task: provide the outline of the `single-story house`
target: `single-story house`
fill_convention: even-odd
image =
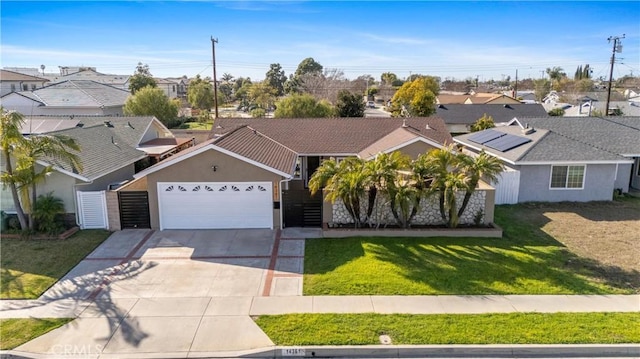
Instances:
[[[507,123],[515,118],[532,117],[542,117],[547,116],[547,113],[541,104],[446,104],[440,104],[436,106],[436,115],[443,119],[448,128],[451,133],[468,133],[472,124],[485,115],[491,116],[496,124],[498,125]]]
[[[609,117],[605,118],[591,117],[574,118],[562,117],[539,118],[515,119],[510,126],[498,127],[478,132],[455,137],[453,140],[473,152],[483,151],[502,160],[507,169],[496,186],[496,203],[515,203],[535,201],[557,202],[562,201],[585,201],[612,200],[614,191],[623,192],[640,188],[640,117]]]
[[[435,116],[426,118],[378,118],[373,120],[364,118],[305,118],[285,119],[217,118],[210,139],[134,175],[135,180],[117,189],[120,196],[130,193],[140,192],[148,194],[150,228],[160,229],[251,228],[320,227],[332,213],[332,206],[325,203],[319,194],[313,197],[309,194],[308,181],[324,159],[333,158],[338,160],[354,156],[371,160],[376,154],[400,151],[412,157],[453,142],[449,132],[441,119]]]
[[[0,105],[6,109],[19,112],[26,116],[39,115],[70,115],[95,116],[123,116],[123,107],[130,93],[125,90],[112,86],[89,80],[67,80],[30,91],[12,92],[0,98]]]
[[[82,171],[50,158],[38,162],[38,170],[47,165],[53,165],[54,171],[44,182],[37,186],[37,194],[52,193],[63,201],[66,213],[75,217],[76,223],[86,228],[106,228],[106,206],[102,200],[83,207],[81,193],[85,193],[89,196],[106,191],[110,186],[131,180],[136,172],[191,146],[194,142],[187,139],[176,139],[170,131],[155,117],[110,117],[106,116],[84,117],[80,116],[64,117],[26,116],[22,131],[25,136],[48,135],[58,134],[73,137],[82,149],[77,153],[83,166]],[[15,211],[11,195],[8,189],[1,189],[1,210],[11,213]]]
[[[495,93],[475,93],[471,94],[458,95],[444,94],[439,94],[436,99],[436,104],[468,104],[466,105],[475,104],[521,104],[520,101],[508,95]]]

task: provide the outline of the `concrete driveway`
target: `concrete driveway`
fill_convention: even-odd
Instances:
[[[293,232],[288,236],[272,230],[126,230],[116,232],[38,300],[17,302],[12,309],[12,303],[3,303],[3,317],[20,317],[22,313],[29,316],[48,317],[78,317],[72,322],[15,349],[17,353],[58,356],[77,355],[93,357],[121,357],[131,355],[173,357],[199,356],[230,351],[241,351],[267,347],[274,345],[249,316],[251,307],[260,303],[257,299],[270,296],[301,296],[304,247],[304,234]]]

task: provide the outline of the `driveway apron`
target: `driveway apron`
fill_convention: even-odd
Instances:
[[[53,356],[119,357],[133,355],[158,355],[174,357],[200,356],[209,353],[248,350],[267,347],[274,345],[248,315],[255,296],[301,296],[304,243],[302,238],[280,238],[280,232],[266,229],[246,230],[127,230],[116,232],[38,300],[7,305],[3,303],[2,314],[6,317],[35,312],[33,307],[42,307],[42,317],[54,312],[51,308],[65,307],[70,309],[58,311],[57,316],[70,316],[78,318],[64,326],[16,348],[16,352],[47,354]]]

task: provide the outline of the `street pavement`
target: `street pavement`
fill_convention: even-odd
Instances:
[[[266,230],[180,231],[125,230],[115,233],[60,281],[36,300],[23,301],[7,300],[0,301],[0,318],[28,318],[70,317],[76,319],[66,325],[20,346],[9,354],[29,357],[137,358],[222,357],[245,355],[263,357],[272,357],[286,355],[262,331],[250,317],[259,315],[293,313],[405,313],[412,314],[542,312],[640,312],[640,295],[557,295],[415,296],[302,296],[304,238],[321,235],[317,230],[289,229],[281,232]],[[397,357],[410,352],[418,347],[371,347],[307,348],[306,353],[349,356],[382,356]],[[427,350],[423,345],[423,352],[434,355],[455,353],[454,349],[441,346]],[[634,351],[626,347],[607,347],[608,353],[627,356]],[[505,355],[520,355],[511,346],[500,351]],[[491,354],[490,347],[483,346],[484,354]]]

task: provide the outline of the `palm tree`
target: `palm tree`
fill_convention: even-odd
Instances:
[[[503,166],[498,158],[489,155],[482,150],[479,155],[475,157],[463,154],[458,155],[461,169],[468,178],[468,184],[462,204],[458,212],[458,217],[461,217],[465,210],[474,191],[475,191],[479,181],[483,179],[490,182],[496,182],[500,173],[503,171]]]
[[[441,190],[444,202],[444,208],[446,208],[448,212],[448,217],[447,226],[451,228],[456,228],[458,225],[459,218],[457,210],[457,201],[456,194],[460,191],[468,188],[468,178],[465,173],[459,172],[450,172],[442,179],[443,187]]]
[[[27,141],[22,134],[20,129],[24,121],[22,115],[15,111],[7,112],[2,107],[0,121],[0,148],[4,158],[4,167],[1,179],[4,186],[9,187],[11,192],[14,205],[21,228],[26,229],[28,226],[27,218],[21,205],[18,190],[18,186],[23,183],[24,177],[23,171],[18,170],[14,170],[12,162],[11,153],[17,148],[25,147]]]
[[[372,160],[365,163],[365,170],[369,179],[368,203],[367,214],[367,220],[370,220],[374,210],[378,192],[387,194],[391,202],[392,212],[396,221],[400,221],[395,207],[396,193],[396,177],[399,171],[408,168],[410,161],[409,157],[399,152],[392,152],[391,154],[385,153],[380,153]]]
[[[67,136],[60,135],[44,136],[34,136],[27,139],[22,134],[20,129],[24,121],[22,115],[16,112],[8,112],[2,111],[1,123],[2,127],[0,134],[0,148],[4,154],[5,166],[5,171],[2,175],[2,183],[10,188],[21,228],[33,230],[34,226],[32,215],[37,197],[36,188],[37,184],[42,182],[53,169],[53,165],[45,165],[41,171],[36,171],[36,164],[38,160],[52,161],[62,165],[66,164],[76,171],[83,171],[78,155],[69,151],[79,151],[80,149],[75,140]],[[15,159],[16,168],[13,168],[12,159]]]
[[[430,182],[429,192],[438,192],[439,198],[439,208],[442,219],[444,223],[450,224],[451,216],[447,214],[451,212],[448,206],[451,201],[447,201],[446,194],[448,176],[451,174],[457,174],[458,170],[457,165],[458,162],[456,152],[452,145],[443,148],[432,150],[426,154],[420,156],[414,165],[414,171],[418,171],[417,173],[425,183]]]
[[[364,195],[367,184],[368,178],[364,170],[364,161],[358,158],[347,158],[338,164],[334,159],[324,160],[310,179],[309,186],[312,194],[323,188],[325,192],[325,199],[333,203],[339,199],[343,202],[347,211],[352,218],[356,227],[361,227],[361,222],[360,203],[361,199]]]

